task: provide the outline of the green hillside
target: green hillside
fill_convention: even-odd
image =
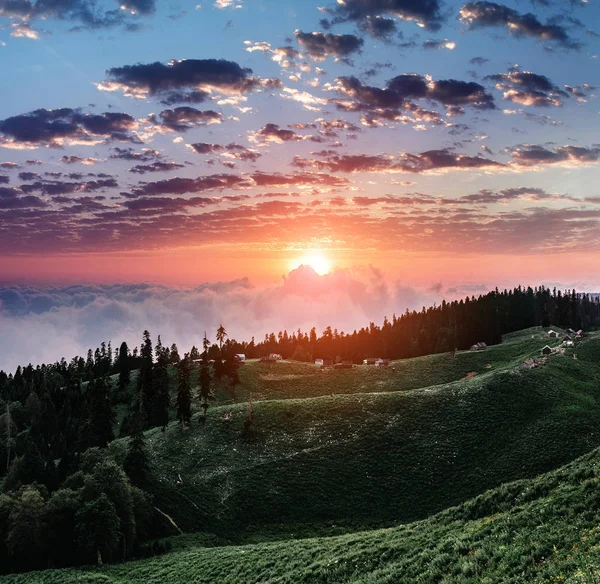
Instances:
[[[503,344],[488,347],[485,351],[458,351],[453,359],[450,352],[396,361],[388,368],[358,365],[351,369],[335,370],[331,368],[322,369],[314,364],[291,361],[282,361],[271,364],[261,363],[257,360],[248,360],[240,370],[241,385],[237,393],[238,400],[245,400],[251,391],[253,399],[283,399],[355,393],[403,391],[447,383],[458,380],[472,372],[480,374],[516,366],[529,356],[539,354],[539,350],[546,344],[557,347],[562,339],[549,339],[544,329],[537,327],[506,336]],[[231,402],[231,393],[219,387],[216,395],[220,402]]]
[[[231,538],[243,527],[246,533],[262,532],[273,523],[289,525],[288,533],[298,531],[302,524],[341,525],[348,529],[421,519],[507,481],[529,477],[555,468],[600,445],[600,360],[600,338],[593,336],[578,344],[576,360],[567,354],[551,355],[545,364],[530,370],[519,367],[524,358],[539,350],[540,338],[532,339],[529,331],[480,353],[461,354],[456,361],[470,361],[465,369],[484,371],[475,377],[421,389],[388,391],[402,384],[386,384],[387,393],[337,394],[314,398],[260,401],[254,404],[254,419],[249,436],[242,435],[248,404],[227,405],[211,408],[205,429],[197,415],[191,428],[184,433],[172,423],[166,442],[158,429],[149,433],[152,486],[159,508],[170,514],[183,531],[209,531]],[[399,364],[412,372],[424,363],[448,362],[448,369],[438,375],[451,376],[452,361],[443,355]],[[395,375],[399,372],[362,367],[331,374],[345,373],[363,380],[369,375]],[[260,364],[245,364],[246,375],[260,377]],[[123,441],[111,446],[117,454],[123,450]],[[430,379],[436,368],[430,365]]]
[[[204,582],[235,583],[398,583],[595,582],[595,571],[585,574],[586,564],[600,564],[600,452],[593,450],[600,445],[600,333],[592,333],[571,349],[557,351],[530,369],[522,366],[547,343],[556,348],[561,343],[536,327],[505,337],[503,344],[478,352],[459,352],[453,360],[448,353],[394,362],[391,368],[359,366],[349,370],[321,370],[310,364],[286,361],[268,365],[250,360],[239,370],[242,381],[235,404],[227,387],[217,386],[217,404],[209,409],[206,426],[197,412],[188,431],[173,421],[165,439],[158,428],[147,433],[151,475],[148,491],[153,493],[155,505],[175,523],[170,541],[174,550],[163,556],[107,567],[38,572],[0,578],[8,583],[104,584]],[[118,460],[124,456],[126,440],[118,440],[109,445]],[[253,424],[244,428],[250,406],[242,400],[253,394]]]
[[[538,478],[509,483],[485,493],[459,506],[448,509],[425,520],[395,527],[326,538],[314,538],[219,548],[186,547],[185,538],[181,549],[160,557],[105,567],[38,572],[1,578],[7,584],[171,584],[185,582],[200,584],[236,584],[258,582],[265,584],[399,584],[407,583],[488,584],[540,583],[593,584],[600,578],[600,454],[595,451],[568,465]]]

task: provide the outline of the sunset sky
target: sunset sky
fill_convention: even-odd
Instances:
[[[253,286],[280,285],[283,275],[308,262],[320,273],[376,270],[390,280],[426,289],[550,283],[596,291],[600,286],[599,102],[600,10],[597,0],[508,0],[504,3],[431,0],[209,0],[198,1],[114,0],[0,0],[0,275],[0,312],[10,304],[1,293],[18,285],[57,286],[150,282],[174,288],[248,278]]]

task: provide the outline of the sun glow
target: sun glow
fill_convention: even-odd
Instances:
[[[305,255],[292,262],[291,268],[295,269],[302,265],[309,266],[319,275],[322,276],[328,274],[331,270],[331,263],[325,256],[318,252]]]

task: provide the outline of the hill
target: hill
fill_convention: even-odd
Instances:
[[[264,584],[395,584],[407,582],[425,584],[440,582],[451,584],[504,584],[561,582],[567,584],[592,584],[600,578],[600,454],[597,450],[562,468],[536,478],[509,483],[422,521],[394,527],[326,538],[313,538],[218,548],[189,547],[184,537],[179,549],[161,557],[98,568],[72,569],[7,576],[0,579],[7,584],[173,584],[183,582],[233,584],[260,582]]]
[[[600,338],[593,334],[576,347],[578,359],[558,352],[534,369],[520,368],[523,359],[540,350],[540,331],[528,331],[505,340],[506,344],[478,353],[460,355],[455,362],[442,355],[398,364],[396,372],[363,367],[330,373],[341,391],[337,394],[299,399],[274,399],[255,402],[251,431],[243,431],[248,409],[247,403],[211,407],[205,428],[197,414],[191,428],[184,433],[173,423],[166,442],[158,429],[148,433],[152,471],[150,491],[155,494],[157,503],[185,531],[208,531],[229,538],[271,530],[273,524],[284,524],[286,533],[303,532],[302,524],[343,527],[349,529],[418,520],[505,482],[546,472],[600,445],[600,410],[596,407],[600,394]],[[467,369],[482,370],[480,375],[420,389],[410,389],[410,376],[397,375],[399,370],[416,372],[425,363],[430,363],[428,380],[461,374]],[[370,386],[371,393],[343,394],[355,374],[362,382],[370,376],[390,376],[384,385]],[[305,378],[294,378],[299,396],[312,390],[314,368]],[[244,365],[245,376],[261,379],[261,364]],[[309,366],[281,363],[270,371]],[[119,440],[111,447],[120,457],[124,444]],[[264,385],[255,394],[270,395]]]

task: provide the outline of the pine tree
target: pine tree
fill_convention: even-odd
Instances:
[[[119,383],[119,390],[122,391],[129,385],[130,381],[130,375],[129,354],[128,348],[126,342],[123,342],[120,347],[118,357]]]
[[[203,425],[206,425],[207,410],[209,406],[207,401],[212,398],[211,387],[211,378],[208,359],[208,352],[210,345],[205,331],[203,341],[203,346],[202,361],[199,374],[199,395],[201,402],[201,406],[203,410]]]
[[[155,386],[153,382],[153,365],[152,344],[149,331],[145,330],[143,334],[143,341],[141,346],[140,355],[141,362],[138,377],[138,388],[142,412],[142,418],[146,427],[151,427],[154,420],[155,396]]]
[[[170,361],[168,348],[163,347],[159,335],[156,347],[156,362],[153,375],[154,391],[154,397],[155,401],[153,411],[153,426],[160,426],[166,438],[166,429],[168,424],[170,400],[169,389],[168,367]]]
[[[86,504],[76,513],[76,527],[78,546],[89,553],[91,558],[95,554],[98,565],[103,565],[103,560],[110,557],[116,550],[119,542],[120,521],[115,506],[103,492],[97,499]]]
[[[146,451],[146,440],[143,431],[144,424],[142,419],[142,415],[138,409],[133,422],[133,431],[129,443],[123,467],[133,484],[139,487],[143,487],[146,482],[148,471],[148,459]]]
[[[191,399],[192,401],[190,378],[190,367],[191,363],[189,359],[189,355],[185,355],[183,360],[180,360],[176,366],[177,370],[177,382],[178,386],[177,401],[177,417],[181,422],[182,430],[186,430],[191,421]]]
[[[228,335],[226,330],[221,323],[219,327],[217,330],[216,334],[216,338],[219,343],[219,347],[221,351],[222,347],[222,346],[225,339]]]
[[[98,446],[104,448],[114,439],[113,427],[115,416],[114,410],[110,401],[110,383],[107,377],[102,377],[90,382],[89,382],[86,394],[88,405],[88,412],[92,443],[88,446]]]

